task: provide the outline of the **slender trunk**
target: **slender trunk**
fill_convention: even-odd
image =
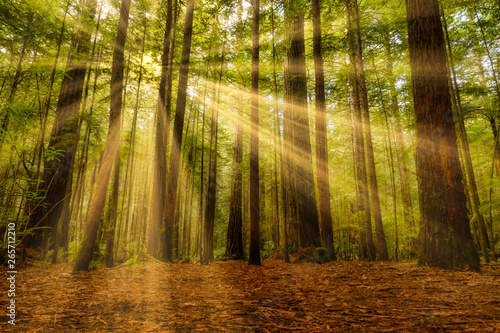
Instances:
[[[362,111],[364,132],[366,143],[367,160],[368,164],[369,183],[371,202],[371,207],[374,217],[376,238],[377,242],[377,248],[379,260],[385,261],[389,259],[387,249],[382,219],[375,164],[372,140],[367,90],[365,81],[365,77],[361,39],[361,36],[357,0],[354,0],[354,17],[356,29],[357,59],[358,75],[358,83],[360,87],[361,107]]]
[[[242,235],[242,174],[241,165],[243,153],[243,128],[241,125],[243,114],[241,107],[237,106],[238,110],[238,114],[236,120],[233,149],[233,163],[230,206],[230,210],[228,228],[226,248],[225,256],[229,258],[238,260],[244,258]]]
[[[364,230],[361,224],[360,243],[361,257],[371,260],[375,260],[376,251],[374,246],[371,219],[371,211],[366,171],[365,149],[363,137],[362,120],[362,115],[360,103],[360,95],[358,83],[357,58],[354,42],[354,36],[350,21],[351,11],[350,3],[347,1],[346,18],[348,28],[347,35],[348,33],[349,62],[351,63],[352,71],[349,88],[351,115],[351,121],[353,129],[353,145],[355,177],[357,192],[357,207],[356,211],[360,222],[364,221]]]
[[[413,207],[408,176],[409,173],[407,167],[407,157],[405,151],[405,147],[403,133],[401,123],[401,118],[398,103],[398,93],[396,89],[395,82],[396,80],[393,74],[393,65],[390,41],[387,41],[386,47],[387,59],[387,68],[386,70],[389,77],[389,86],[391,97],[391,114],[394,121],[395,137],[395,143],[396,149],[395,153],[397,161],[402,200],[403,204],[403,213],[405,222],[410,230],[414,230],[416,226],[413,211]]]
[[[53,70],[52,70],[49,89],[49,93],[47,98],[45,112],[43,118],[42,126],[41,131],[41,137],[38,160],[37,169],[35,178],[37,181],[36,189],[38,190],[41,167],[41,162],[43,158],[43,154],[45,146],[44,141],[45,140],[46,124],[48,116],[52,94],[55,77],[60,52],[61,44],[64,32],[67,13],[69,8],[70,2],[68,1],[65,11],[57,46],[57,50],[54,62]]]
[[[472,163],[469,147],[467,135],[464,122],[464,117],[461,102],[460,93],[457,80],[453,58],[453,56],[446,20],[443,9],[441,7],[441,13],[445,35],[445,39],[448,47],[449,65],[451,72],[450,84],[451,90],[450,90],[453,103],[455,107],[455,116],[457,123],[458,134],[461,144],[463,152],[463,159],[465,163],[465,169],[467,176],[472,209],[477,220],[480,234],[480,241],[482,252],[486,262],[490,263],[489,252],[490,245],[487,232],[486,225],[483,214],[480,211],[480,201]]]
[[[276,58],[275,35],[274,10],[274,1],[271,8],[272,41],[273,67],[273,87],[274,119],[275,117],[274,128],[274,161],[275,166],[274,170],[275,186],[276,191],[275,196],[276,214],[277,236],[277,241],[278,249],[280,246],[280,214],[278,180],[278,170],[277,155],[279,151],[281,185],[282,189],[282,199],[284,198],[285,192],[284,187],[282,146],[280,126],[280,118],[278,108],[278,89],[276,69]],[[282,204],[284,227],[283,237],[284,239],[283,247],[284,249],[285,261],[289,263],[289,260],[286,237],[286,211],[285,202],[283,199]]]
[[[165,191],[167,183],[167,149],[169,136],[170,122],[170,111],[167,107],[167,89],[169,66],[169,61],[170,39],[172,27],[172,0],[167,0],[167,16],[163,47],[161,77],[157,105],[157,119],[155,157],[155,163],[156,167],[154,171],[153,195],[152,199],[151,220],[149,240],[149,253],[154,256],[162,256],[159,253],[161,245],[163,241],[161,237],[162,233],[164,212],[166,200],[167,200]]]
[[[315,72],[315,94],[316,98],[315,102],[316,114],[316,159],[317,181],[319,196],[319,208],[321,227],[322,244],[328,251],[333,259],[335,256],[334,250],[332,221],[330,199],[330,195],[328,165],[328,149],[327,140],[326,117],[325,89],[321,39],[321,17],[319,0],[312,0],[313,20],[313,45]]]
[[[108,209],[110,210],[109,217],[109,222],[107,238],[106,253],[106,267],[113,267],[114,262],[113,262],[115,230],[116,226],[117,218],[118,206],[120,165],[121,163],[119,154],[118,153],[116,159],[114,163],[113,178],[112,183],[113,184],[111,196],[111,203]]]
[[[10,106],[14,100],[18,87],[22,80],[22,65],[27,49],[28,38],[24,38],[23,44],[21,52],[14,77],[8,99],[7,100],[7,104],[10,108]],[[7,131],[9,120],[10,112],[9,108],[6,108],[4,117],[0,126],[0,150],[1,150]]]
[[[250,237],[249,260],[249,264],[254,265],[260,265],[260,213],[259,178],[259,88],[259,39],[259,17],[260,13],[259,0],[254,0],[253,5],[253,42],[252,63],[251,86],[251,120],[250,143]]]
[[[395,182],[395,174],[394,161],[392,147],[392,137],[391,132],[389,126],[389,120],[382,90],[378,74],[378,71],[375,65],[375,62],[373,62],[378,88],[378,90],[384,115],[386,127],[388,146],[387,150],[389,151],[389,159],[391,182],[391,189],[393,200],[393,212],[394,216],[395,236],[395,260],[398,261],[398,256],[399,244],[398,233],[397,210],[396,185]]]

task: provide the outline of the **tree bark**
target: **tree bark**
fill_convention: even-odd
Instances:
[[[120,142],[122,97],[123,87],[124,57],[124,49],[127,33],[130,4],[131,0],[123,0],[120,10],[120,15],[117,35],[114,47],[111,76],[110,101],[110,119],[109,128],[103,155],[103,161],[98,174],[96,187],[85,225],[85,231],[82,242],[82,245],[78,253],[74,266],[73,271],[76,272],[84,270],[88,270],[93,255],[94,245],[97,238],[97,234],[100,226],[104,209],[106,194],[109,182],[112,167],[116,160],[119,154]]]
[[[180,154],[186,102],[187,94],[187,89],[192,32],[194,7],[194,0],[188,0],[186,9],[184,37],[180,68],[175,117],[174,124],[169,172],[167,183],[166,203],[163,216],[165,231],[163,235],[163,247],[164,259],[168,261],[172,260],[172,242],[175,213],[175,209],[177,205],[177,190],[180,160]]]
[[[358,82],[360,90],[361,104],[363,123],[363,127],[366,143],[367,160],[368,164],[369,183],[371,202],[371,207],[374,217],[377,245],[377,249],[379,260],[385,261],[389,259],[388,254],[383,225],[378,188],[372,140],[370,118],[367,91],[365,77],[361,39],[358,7],[357,0],[354,0],[354,15],[356,30],[357,58],[358,76]]]
[[[459,160],[448,79],[445,44],[439,11],[439,4],[437,0],[406,0],[408,33],[414,104],[417,120],[417,138],[416,157],[422,225],[420,235],[422,246],[418,263],[444,268],[458,267],[480,270],[479,257],[473,244],[466,204],[466,198],[462,181],[463,177]]]
[[[47,151],[57,152],[56,156],[49,157],[45,156],[43,182],[40,187],[45,196],[42,202],[38,205],[30,219],[29,227],[40,227],[45,226],[51,228],[51,237],[45,232],[40,232],[31,244],[38,246],[42,244],[46,245],[50,237],[54,242],[57,234],[57,227],[63,208],[63,203],[68,190],[71,186],[72,168],[78,140],[77,132],[78,128],[78,119],[83,91],[84,81],[87,64],[87,54],[90,49],[90,34],[88,30],[79,29],[75,36],[71,48],[76,53],[70,52],[66,65],[68,71],[64,77],[59,96],[56,112],[56,116]],[[95,2],[91,2],[88,6],[84,6],[81,15],[83,20],[88,19],[93,20],[95,13]]]
[[[259,23],[260,7],[259,0],[254,0],[253,5],[253,40],[252,63],[251,86],[251,122],[250,145],[250,225],[249,264],[254,265],[261,265],[260,254],[260,197],[259,186],[260,182],[259,175],[259,49],[260,51],[259,42],[260,33],[259,30]]]
[[[321,17],[319,0],[312,0],[313,22],[313,47],[315,71],[315,94],[316,98],[315,102],[316,120],[316,159],[317,181],[319,196],[319,209],[321,225],[321,236],[322,244],[328,251],[333,260],[335,258],[333,236],[333,232],[331,212],[330,197],[328,162],[328,152],[326,122],[326,111],[324,74],[321,41]]]
[[[320,246],[321,242],[319,227],[319,218],[317,209],[312,160],[307,101],[307,91],[304,34],[304,21],[303,14],[295,0],[289,0],[289,6],[285,12],[290,23],[290,46],[287,52],[287,63],[285,67],[285,112],[291,121],[292,135],[293,155],[290,155],[292,162],[292,176],[290,180],[291,191],[295,196],[296,201],[291,203],[291,209],[296,211],[299,229],[299,243],[301,247]],[[291,147],[285,145],[285,150]]]
[[[163,221],[167,199],[165,191],[167,186],[167,149],[170,126],[170,115],[167,108],[167,100],[166,96],[169,66],[169,61],[170,40],[172,25],[172,0],[167,0],[167,16],[163,47],[161,77],[157,104],[156,125],[156,133],[155,162],[153,190],[151,213],[151,224],[149,230],[149,235],[148,252],[154,256],[164,256],[160,253],[164,240],[161,238],[163,225]]]
[[[347,1],[346,8],[346,18],[348,29],[348,51],[349,61],[352,65],[349,88],[351,115],[351,121],[353,129],[353,145],[355,177],[357,192],[357,202],[356,213],[363,212],[358,218],[364,223],[364,229],[361,225],[360,238],[360,252],[361,257],[371,260],[375,260],[376,250],[373,240],[373,236],[371,220],[371,213],[366,168],[365,149],[363,137],[362,120],[362,115],[360,103],[360,96],[358,81],[358,73],[356,63],[356,59],[357,55],[355,45],[354,37],[350,19],[352,9],[349,1]]]
[[[461,144],[468,183],[472,209],[477,220],[480,234],[480,243],[485,260],[489,263],[490,262],[489,253],[490,246],[485,222],[483,214],[480,211],[480,201],[471,158],[466,130],[465,128],[463,110],[462,110],[460,94],[454,65],[453,56],[446,20],[443,9],[441,7],[441,14],[443,22],[446,42],[447,44],[449,55],[449,66],[451,70],[450,84],[451,88],[452,106],[454,106],[454,115],[458,126],[457,130]]]

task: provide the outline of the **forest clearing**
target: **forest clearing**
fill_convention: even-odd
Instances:
[[[51,265],[37,263],[18,272],[18,319],[15,327],[7,327],[6,332],[276,332],[500,332],[500,264],[483,265],[481,273],[416,267],[416,262],[350,262],[290,264],[279,260],[269,259],[263,261],[261,266],[253,266],[241,261],[215,262],[209,265],[151,262],[135,267],[118,267],[70,275],[71,266],[66,263]],[[0,315],[6,310],[2,304]]]

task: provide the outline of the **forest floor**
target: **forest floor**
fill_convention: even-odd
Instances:
[[[251,266],[241,261],[215,262],[209,265],[149,262],[139,267],[119,267],[71,275],[71,264],[65,263],[52,265],[37,263],[18,271],[16,285],[16,327],[6,324],[6,271],[1,270],[2,302],[0,313],[2,318],[0,331],[11,332],[203,332],[392,332],[500,332],[500,264],[484,265],[481,272],[453,271],[417,267],[415,262],[336,262],[324,264],[289,264],[275,260],[264,260],[262,266]]]

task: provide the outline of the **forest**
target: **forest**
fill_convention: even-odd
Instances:
[[[6,303],[0,311],[8,320],[7,329],[62,331],[241,331],[276,332],[297,330],[306,332],[467,330],[486,332],[499,330],[500,301],[500,93],[500,2],[489,0],[251,0],[0,0],[0,257]]]

